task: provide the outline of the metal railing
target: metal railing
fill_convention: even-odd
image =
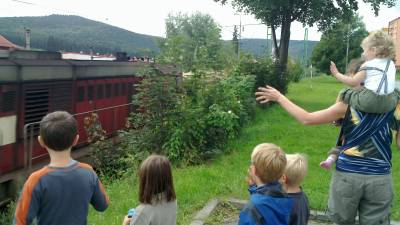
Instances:
[[[33,159],[36,159],[48,155],[47,153],[34,157],[33,156],[33,150],[34,144],[35,130],[37,132],[40,121],[36,122],[29,123],[24,125],[23,132],[23,138],[24,148],[23,146],[24,154],[24,169],[29,175],[32,171],[32,163]],[[107,107],[93,110],[79,113],[72,115],[76,118],[78,117],[76,116],[90,115],[90,114],[108,110],[112,110],[112,116],[113,126],[111,131],[106,135],[112,134],[117,131],[117,109],[122,109],[120,108],[132,106],[134,103],[129,103],[127,104],[123,104],[115,106]],[[128,107],[128,114],[131,111]]]

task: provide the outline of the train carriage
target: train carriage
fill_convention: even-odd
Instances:
[[[103,128],[109,136],[123,128],[127,117],[131,109],[129,105],[135,86],[142,79],[137,75],[147,64],[143,62],[111,61],[84,61],[62,60],[59,52],[31,51],[0,51],[0,205],[6,194],[7,184],[17,176],[18,172],[26,171],[27,161],[34,165],[49,159],[46,150],[39,146],[36,139],[39,130],[38,121],[49,112],[57,110],[64,110],[76,115],[80,140],[77,148],[72,152],[79,152],[81,147],[87,145],[88,138],[84,125],[84,121],[88,114],[84,112],[96,111]],[[24,139],[24,127],[30,131],[29,137]],[[27,148],[28,143],[32,143],[31,152],[27,154]]]

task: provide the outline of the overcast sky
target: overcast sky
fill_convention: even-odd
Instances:
[[[242,38],[266,38],[267,31],[266,26],[262,25],[250,15],[238,14],[229,4],[222,6],[212,0],[115,0],[112,1],[108,0],[1,0],[0,9],[0,17],[25,16],[40,16],[54,14],[70,14],[77,15],[102,22],[129,30],[138,33],[165,37],[165,19],[169,13],[175,13],[179,12],[191,14],[197,11],[200,12],[210,14],[222,28],[221,34],[223,39],[232,39],[233,25],[241,22],[244,26],[242,32]],[[360,9],[359,13],[364,19],[366,26],[369,31],[387,27],[389,21],[393,20],[400,17],[400,0],[397,0],[397,5],[390,9],[382,7],[378,17],[375,17],[371,8],[363,3],[360,4]],[[291,39],[300,40],[304,39],[304,29],[300,23],[296,22],[292,24],[291,35]],[[320,35],[315,28],[309,28],[308,36],[310,40],[319,40]]]

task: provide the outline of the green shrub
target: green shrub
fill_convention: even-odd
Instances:
[[[286,93],[289,80],[288,76],[287,71],[283,71],[283,69],[275,64],[270,58],[261,58],[256,60],[249,56],[243,58],[236,69],[236,73],[247,75],[255,75],[255,88],[267,85],[273,86],[283,93]]]
[[[97,113],[91,113],[84,118],[84,127],[88,135],[88,140],[90,144],[91,142],[90,149],[91,147],[90,156],[93,168],[101,175],[99,176],[105,177],[109,180],[117,179],[121,177],[131,166],[129,159],[128,154],[125,148],[121,148],[118,143],[114,142],[114,138],[107,138],[106,133],[103,129],[101,124]]]
[[[139,92],[134,97],[135,104],[140,105],[142,110],[132,113],[129,121],[132,129],[126,134],[129,138],[129,152],[134,155],[140,153],[146,155],[154,152],[167,155],[173,162],[183,164],[192,164],[200,162],[224,151],[228,139],[236,136],[239,132],[241,125],[250,119],[254,113],[255,104],[253,95],[254,85],[254,76],[242,76],[236,73],[225,75],[197,70],[192,76],[183,79],[181,83],[177,84],[175,77],[167,76],[161,76],[154,74],[147,76],[139,86]]]
[[[6,208],[5,208],[1,211],[0,212],[0,225],[6,225],[13,224],[13,220],[16,207],[16,203],[14,202],[12,202],[8,204]]]
[[[299,63],[295,61],[291,60],[289,60],[288,65],[287,72],[289,81],[296,82],[296,83],[300,81],[301,78],[303,78],[305,71],[302,65]]]

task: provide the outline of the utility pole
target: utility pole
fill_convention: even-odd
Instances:
[[[345,71],[347,74],[348,61],[349,45],[350,29],[350,24],[348,24],[347,37],[346,51],[345,66]]]
[[[238,45],[238,61],[240,58],[240,43],[242,31],[242,27],[241,14],[239,13],[235,13],[235,15],[239,15],[239,20],[240,18],[239,25],[239,30]]]
[[[267,25],[267,34],[266,53],[269,58],[270,57],[272,53],[272,30],[270,33],[270,28],[271,30],[270,26]],[[271,46],[271,52],[270,49],[270,44]]]
[[[306,67],[308,67],[308,29],[306,26],[304,34],[304,40],[303,44],[304,43],[303,47],[304,51],[303,58],[303,65]]]

